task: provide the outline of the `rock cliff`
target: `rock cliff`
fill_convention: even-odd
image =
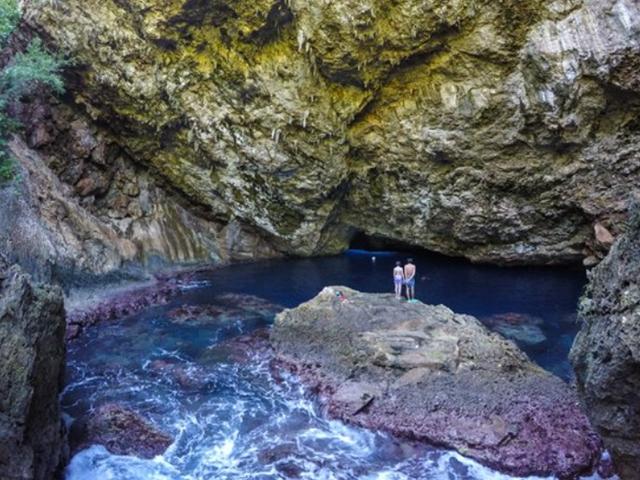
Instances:
[[[479,321],[469,315],[456,315],[446,307],[400,302],[393,295],[365,294],[343,287],[327,287],[315,298],[297,307],[278,314],[270,337],[279,361],[293,369],[312,390],[320,394],[320,400],[330,415],[353,424],[455,449],[496,469],[519,476],[554,475],[565,480],[591,472],[600,457],[600,441],[579,406],[577,396],[565,383],[534,364],[512,343],[486,329]]]
[[[588,288],[581,302],[579,318],[584,323],[571,351],[571,359],[576,373],[578,386],[592,422],[599,431],[613,457],[615,467],[623,480],[637,479],[640,468],[640,209],[635,208],[626,233],[614,246],[605,260],[592,271]]]
[[[228,245],[243,244],[243,258],[288,254],[310,255],[340,251],[356,231],[479,261],[503,263],[563,263],[603,253],[594,231],[618,234],[628,192],[637,186],[639,167],[640,6],[634,0],[437,1],[409,0],[345,0],[337,3],[314,0],[67,0],[51,2],[24,1],[28,24],[74,60],[66,103],[93,128],[105,132],[118,155],[109,155],[76,124],[68,122],[71,139],[48,162],[85,208],[105,217],[99,222],[130,243],[126,257],[156,252],[170,260],[201,257],[204,251],[224,259]],[[30,130],[32,147],[45,150],[56,145],[42,128]],[[169,247],[152,244],[159,230],[185,238]]]
[[[62,384],[65,356],[64,336],[65,326],[62,292],[57,288],[34,285],[28,276],[15,266],[8,268],[0,255],[0,391],[2,395],[0,399],[0,478],[10,480],[50,480],[64,465],[66,453],[66,440],[64,434],[58,397]]]

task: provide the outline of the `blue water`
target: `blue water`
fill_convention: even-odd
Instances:
[[[105,403],[116,402],[137,411],[176,439],[165,455],[149,460],[109,454],[102,446],[93,446],[77,454],[66,471],[67,480],[203,479],[264,479],[287,478],[337,479],[426,479],[467,480],[508,478],[452,452],[417,445],[327,420],[294,377],[277,384],[269,373],[268,360],[258,354],[242,359],[224,349],[224,342],[270,324],[273,317],[233,311],[222,320],[203,325],[175,324],[166,314],[177,306],[219,303],[218,295],[230,292],[257,296],[284,307],[292,307],[315,296],[325,285],[343,285],[369,292],[393,292],[391,270],[396,260],[405,258],[394,253],[353,251],[339,257],[269,261],[222,268],[197,274],[190,285],[169,305],[151,308],[137,315],[94,327],[70,346],[66,388],[62,401],[70,421]],[[418,268],[416,294],[424,302],[448,305],[452,310],[484,318],[506,313],[523,314],[539,318],[546,341],[532,345],[521,343],[534,361],[568,380],[572,374],[566,357],[577,329],[573,314],[586,277],[580,270],[537,268],[500,268],[474,265],[437,256],[414,257]],[[153,370],[158,360],[175,366],[193,382]]]

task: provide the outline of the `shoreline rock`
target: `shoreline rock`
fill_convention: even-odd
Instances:
[[[570,356],[576,375],[578,390],[592,423],[599,432],[612,456],[615,469],[623,480],[633,480],[639,477],[640,465],[640,206],[635,206],[625,234],[613,247],[608,256],[590,273],[590,281],[579,307],[579,318],[583,323],[572,348]]]
[[[453,449],[490,467],[514,475],[553,475],[566,479],[593,472],[601,456],[601,442],[579,405],[577,396],[565,383],[534,364],[511,342],[489,331],[474,317],[456,314],[443,306],[400,303],[390,295],[365,294],[343,287],[327,287],[313,300],[277,315],[271,338],[278,364],[298,374],[303,382],[317,395],[330,416],[361,427],[383,430],[399,436]],[[339,290],[347,298],[343,301],[337,294]]]
[[[145,309],[153,306],[165,304],[180,294],[185,284],[194,272],[182,272],[177,274],[156,277],[152,282],[144,285],[134,284],[127,286],[97,300],[84,302],[70,309],[66,316],[67,326],[66,340],[74,340],[88,328],[98,323],[138,313]]]
[[[0,399],[0,479],[11,479],[49,480],[59,473],[67,459],[66,433],[63,425],[58,395],[62,388],[65,359],[65,323],[62,291],[56,287],[33,284],[30,276],[17,266],[7,267],[0,254],[0,391],[3,395]]]

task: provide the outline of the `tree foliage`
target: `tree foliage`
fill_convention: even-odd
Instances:
[[[18,25],[20,18],[20,11],[16,0],[0,0],[0,46],[4,47],[8,38]]]
[[[16,125],[6,113],[7,105],[30,93],[39,86],[45,86],[57,93],[62,93],[64,89],[64,84],[60,74],[65,63],[62,57],[49,53],[45,48],[41,40],[37,37],[29,44],[25,50],[14,55],[10,62],[0,73],[0,185],[16,177],[14,162],[7,150],[7,143],[9,135],[15,130]],[[17,0],[0,0],[0,48],[6,49],[8,40],[19,24],[21,15]]]

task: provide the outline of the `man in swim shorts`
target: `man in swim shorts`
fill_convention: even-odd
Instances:
[[[400,299],[402,295],[402,287],[404,279],[404,274],[402,266],[400,261],[397,261],[394,269],[393,270],[393,276],[394,280],[395,292],[396,299]]]
[[[406,296],[409,301],[413,301],[415,298],[415,282],[416,268],[413,263],[413,259],[407,259],[407,263],[404,267],[404,281],[406,288]]]

